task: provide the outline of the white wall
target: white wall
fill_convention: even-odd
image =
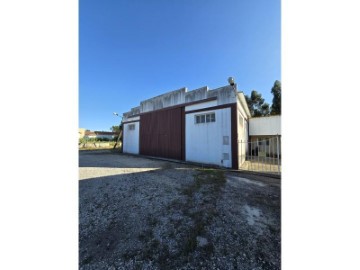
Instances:
[[[123,152],[126,153],[139,154],[139,134],[140,122],[134,122],[132,123],[126,124],[125,122],[123,125],[124,128],[123,133],[124,133],[123,140]],[[133,130],[129,130],[129,125],[130,125],[133,124],[135,125],[135,129]]]
[[[272,135],[281,135],[281,116],[277,115],[275,116],[270,116],[262,117],[250,118],[249,125],[249,135],[251,136]]]
[[[231,108],[224,108],[226,109],[212,110],[195,113],[190,113],[185,115],[185,123],[186,159],[188,161],[211,164],[227,167],[232,167],[231,148]],[[216,121],[208,123],[195,124],[194,116],[200,114],[209,113],[211,112],[215,112]],[[223,136],[228,136],[228,145],[223,145]],[[229,158],[228,160],[223,160],[223,153],[227,153]]]
[[[135,121],[140,120],[140,116],[131,116],[133,117],[129,117],[126,119],[123,118],[123,122],[126,123],[128,121]]]
[[[188,106],[185,107],[185,111],[189,111],[193,110],[202,109],[208,107],[217,106],[217,100],[213,100],[213,101],[204,102]]]
[[[247,136],[247,118],[245,114],[239,109],[239,107],[238,106],[237,113],[237,118],[238,136],[238,141],[243,141],[248,139]]]

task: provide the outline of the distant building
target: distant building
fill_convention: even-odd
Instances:
[[[92,138],[102,139],[106,139],[113,140],[116,136],[117,138],[118,133],[114,132],[100,131],[94,131],[86,130],[84,134],[83,138],[91,139]]]
[[[169,92],[159,96],[140,102],[140,106],[133,108],[128,112],[123,114],[123,152],[128,153],[167,158],[221,166],[238,169],[243,161],[238,157],[245,155],[248,147],[242,147],[240,142],[248,141],[249,131],[249,123],[250,113],[243,93],[236,90],[236,86],[227,85],[213,90],[204,87],[190,91],[185,88]]]
[[[79,128],[79,139],[83,138],[85,135],[85,131],[87,131],[83,128]]]

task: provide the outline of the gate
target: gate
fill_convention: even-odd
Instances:
[[[278,135],[277,137],[267,138],[257,138],[250,141],[239,141],[239,169],[243,170],[268,173],[281,175],[281,143],[280,138]]]

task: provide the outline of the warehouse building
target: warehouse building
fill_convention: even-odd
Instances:
[[[236,169],[240,168],[242,161],[239,157],[246,155],[247,147],[243,147],[241,143],[248,140],[249,132],[249,124],[250,113],[243,93],[236,90],[236,83],[211,90],[207,86],[190,91],[184,88],[166,93],[140,102],[140,106],[133,108],[128,112],[124,113],[122,121],[123,127],[123,152],[158,157],[215,165]]]

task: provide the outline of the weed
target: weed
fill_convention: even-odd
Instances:
[[[196,235],[194,233],[190,233],[190,235],[186,238],[184,246],[182,252],[185,255],[187,255],[195,250],[197,245]]]
[[[169,234],[170,239],[171,238],[175,238],[175,234],[174,231],[170,231]]]
[[[156,239],[152,239],[150,243],[150,248],[154,250],[155,249],[159,247],[160,246],[160,242]]]
[[[268,225],[268,228],[272,235],[278,235],[280,230],[279,228],[275,228],[274,226],[270,225]]]
[[[158,257],[158,262],[160,266],[160,269],[164,269],[169,268],[168,265],[168,259],[170,258],[170,254],[168,246],[164,245],[163,245],[160,250],[159,259]]]
[[[207,190],[215,192],[218,192],[226,182],[226,179],[224,175],[224,172],[220,170],[210,169],[199,169],[196,171],[200,172],[196,175],[195,176],[194,183],[186,188],[182,190],[182,194],[191,197],[197,192],[199,192],[203,187],[206,191]]]
[[[83,265],[88,264],[92,261],[93,257],[90,255],[84,259],[82,263]]]
[[[158,221],[155,217],[150,217],[152,216],[148,217],[148,224],[153,227],[155,227],[157,225]]]
[[[203,247],[202,250],[204,253],[208,255],[213,254],[214,250],[214,245],[211,243],[209,243]],[[225,249],[224,251],[224,255],[227,255],[227,250]]]
[[[219,196],[220,191],[226,183],[226,179],[223,171],[212,169],[197,169],[198,173],[194,177],[194,183],[182,190],[182,194],[189,197],[189,203],[182,210],[183,214],[189,217],[193,222],[193,226],[189,227],[189,232],[184,242],[182,250],[182,254],[186,255],[186,256],[195,251],[197,247],[197,237],[201,235],[205,235],[206,233],[205,227],[210,224],[214,216],[218,215],[216,208],[216,202]],[[190,211],[196,207],[193,205],[194,195],[199,192],[201,193],[203,200],[196,205],[200,206],[202,210]],[[210,243],[199,249],[208,254],[213,254],[214,246]]]
[[[138,239],[141,241],[146,243],[148,241],[154,237],[153,232],[151,229],[147,229],[149,230],[146,230],[142,232],[138,235]]]

